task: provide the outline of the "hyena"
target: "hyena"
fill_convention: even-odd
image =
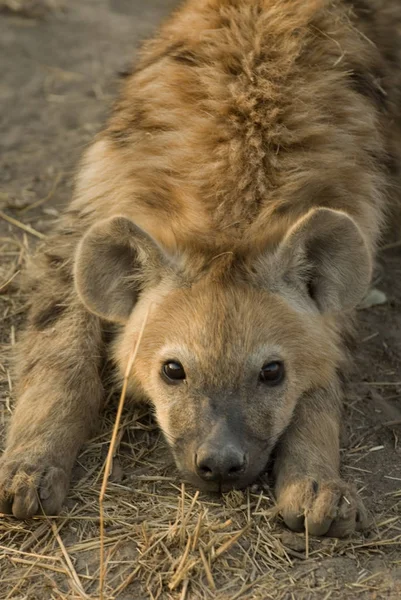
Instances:
[[[29,270],[32,277],[28,322],[19,344],[17,402],[0,468],[1,509],[23,519],[38,512],[57,513],[62,506],[77,453],[97,423],[104,393],[101,370],[105,360],[111,360],[121,381],[146,316],[147,322],[129,379],[130,396],[150,404],[184,478],[200,488],[214,492],[243,487],[257,479],[272,456],[275,493],[283,519],[292,530],[302,531],[306,519],[310,534],[344,536],[365,525],[366,512],[353,487],[340,477],[339,450],[343,376],[350,358],[345,341],[352,330],[353,311],[368,290],[378,245],[393,218],[400,163],[401,7],[398,0],[188,0],[144,47],[135,68],[122,82],[120,94],[106,127],[87,151],[77,178],[75,194],[55,232],[44,244]]]

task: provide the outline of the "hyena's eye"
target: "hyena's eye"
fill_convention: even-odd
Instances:
[[[180,381],[185,380],[186,378],[185,370],[180,362],[175,360],[171,360],[164,363],[162,369],[162,373],[163,377],[167,383],[176,383]]]
[[[262,368],[260,372],[259,379],[262,383],[272,386],[277,385],[283,381],[285,373],[284,364],[280,361],[273,361],[265,364]]]

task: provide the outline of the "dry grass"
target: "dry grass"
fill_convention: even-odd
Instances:
[[[86,446],[80,456],[65,511],[57,518],[38,517],[26,523],[4,516],[0,520],[0,599],[26,600],[99,598],[100,556],[104,544],[103,594],[105,599],[136,599],[274,599],[401,598],[401,584],[394,574],[401,565],[401,478],[395,477],[390,463],[385,475],[389,486],[375,505],[374,521],[368,535],[357,535],[350,540],[319,539],[289,532],[280,524],[269,488],[264,482],[248,490],[231,492],[221,497],[202,494],[182,484],[157,427],[141,406],[123,411],[107,488],[103,488],[104,539],[100,534],[99,499],[103,475],[110,470],[103,468],[115,422],[115,401],[111,396],[99,435]],[[13,381],[9,363],[10,350],[15,341],[15,328],[23,311],[24,298],[18,288],[18,273],[35,242],[33,235],[8,220],[0,241],[0,320],[3,334],[0,358],[0,377],[4,392],[0,404],[0,426],[4,427],[10,415]],[[365,489],[375,463],[370,462],[387,449],[371,437],[373,428],[366,427],[352,432],[344,457],[348,473],[369,500],[370,489]],[[15,218],[34,230],[34,216],[15,213]],[[352,415],[358,413],[362,405],[351,398],[348,409]],[[387,427],[393,416],[384,414],[384,422],[379,427]],[[400,388],[393,382],[395,393]]]
[[[121,418],[126,396],[128,384],[128,380],[134,364],[148,318],[149,311],[151,307],[150,306],[145,316],[142,326],[134,347],[129,358],[123,381],[122,389],[118,406],[117,415],[115,421],[111,440],[106,460],[102,485],[99,496],[100,526],[100,562],[99,585],[99,592],[100,600],[104,599],[104,581],[106,568],[104,558],[104,547],[105,543],[104,528],[104,500],[110,475],[112,471],[112,465],[116,447],[117,439],[119,434]]]

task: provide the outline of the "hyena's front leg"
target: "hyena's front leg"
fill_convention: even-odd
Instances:
[[[36,289],[33,293],[27,328],[19,346],[17,403],[9,431],[6,449],[0,460],[0,512],[12,512],[16,517],[25,518],[43,510],[50,515],[60,510],[68,488],[72,466],[81,445],[85,441],[97,419],[102,399],[102,387],[99,375],[99,369],[102,358],[102,340],[99,319],[89,314],[81,304],[75,292],[71,273],[74,243],[64,232],[49,241],[36,266]]]
[[[340,452],[339,447],[341,404],[341,397],[338,385],[333,385],[332,389],[328,389],[316,391],[300,399],[294,418],[279,445],[274,468],[276,481],[275,492],[281,515],[289,528],[298,531],[304,530],[306,518],[309,532],[313,535],[325,535],[340,537],[348,535],[356,529],[362,529],[366,524],[367,517],[364,507],[353,486],[342,480],[339,473],[339,462]]]

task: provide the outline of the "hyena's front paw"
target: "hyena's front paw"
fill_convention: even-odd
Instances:
[[[320,480],[309,478],[305,478],[283,485],[278,493],[278,506],[284,521],[289,528],[297,532],[305,530],[305,520],[307,520],[308,532],[312,535],[320,536],[325,535],[333,537],[344,537],[351,534],[356,530],[360,530],[367,526],[367,514],[362,501],[353,487],[340,479]]]
[[[43,511],[49,515],[57,514],[61,508],[69,486],[69,476],[64,469],[45,456],[35,458],[23,452],[5,453],[0,461],[0,512],[12,514],[17,518],[26,519]]]

